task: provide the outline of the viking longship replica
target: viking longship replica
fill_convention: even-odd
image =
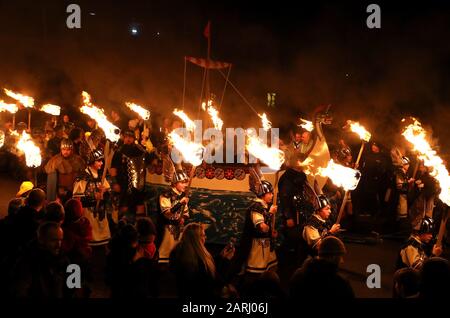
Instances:
[[[249,182],[250,170],[256,163],[249,163],[247,152],[245,163],[208,163],[204,160],[194,165],[190,164],[182,164],[184,168],[192,178],[190,186],[191,190],[191,215],[194,220],[208,224],[208,240],[213,242],[222,243],[227,241],[232,237],[238,236],[244,221],[245,211],[255,196],[249,189]],[[308,173],[308,189],[320,190],[326,183],[327,177],[315,173],[321,168],[325,168],[330,160],[330,156],[327,143],[321,125],[332,123],[328,108],[317,110],[312,117],[311,126],[312,146],[295,164],[300,169],[306,169]],[[208,53],[206,58],[185,57],[184,82],[186,84],[186,69],[189,62],[203,69],[203,78],[200,102],[197,110],[189,109],[190,113],[205,114],[212,102],[210,91],[209,77],[210,71],[217,71],[225,80],[222,97],[218,104],[220,109],[227,84],[234,88],[252,110],[257,113],[230,81],[231,63],[210,60],[210,38],[208,38]],[[146,180],[154,189],[160,187],[167,187],[168,185],[164,178],[162,163],[151,168]],[[275,186],[288,165],[284,164],[270,171],[263,170],[263,177]],[[150,210],[157,209],[155,200],[150,200],[153,205]],[[214,116],[210,113],[216,129],[221,129],[221,125],[217,128]],[[259,160],[258,165],[265,166],[264,160]],[[184,86],[182,107],[185,108],[184,101],[185,90]],[[201,112],[200,105],[202,105],[205,112]],[[158,191],[154,192],[156,198]],[[186,127],[190,124],[185,122]],[[226,150],[224,153],[224,162]]]

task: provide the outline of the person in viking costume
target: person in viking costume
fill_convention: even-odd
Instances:
[[[121,215],[126,217],[130,222],[134,223],[136,217],[146,217],[144,199],[145,201],[145,190],[146,166],[150,164],[151,160],[149,153],[140,145],[135,142],[136,139],[134,131],[125,129],[123,143],[114,154],[110,171],[113,184],[120,192],[119,208]]]
[[[95,150],[91,152],[88,161],[88,166],[81,175],[78,176],[74,185],[74,192],[73,197],[81,200],[84,211],[84,215],[89,221],[92,227],[92,240],[90,243],[91,246],[100,246],[108,244],[111,238],[110,230],[107,215],[107,211],[110,188],[110,185],[106,179],[102,181],[102,177],[99,172],[102,167],[104,156],[102,150]]]
[[[411,235],[403,246],[402,246],[398,256],[397,263],[396,265],[397,269],[408,267],[414,269],[420,270],[425,260],[429,257],[426,252],[426,245],[430,243],[433,238],[433,235],[435,227],[434,222],[432,218],[426,216],[422,220],[420,224],[420,228],[417,230],[413,230]],[[440,246],[434,245],[432,251],[432,256],[438,256],[442,254],[442,249]]]
[[[340,230],[340,224],[335,224],[331,225],[327,220],[329,219],[331,212],[331,208],[330,203],[328,199],[325,195],[321,194],[317,196],[317,205],[315,213],[311,216],[309,218],[303,230],[302,236],[308,247],[308,254],[313,257],[317,256],[318,246],[322,239],[330,235],[336,235]]]
[[[254,168],[250,170],[250,189],[257,197],[247,210],[241,242],[241,249],[246,254],[245,269],[245,273],[261,274],[267,271],[276,269],[278,263],[275,251],[274,240],[276,233],[273,227],[273,221],[277,208],[275,204],[272,205],[274,190],[271,183],[263,179],[263,175]]]
[[[61,142],[60,149],[60,153],[52,157],[45,166],[45,171],[47,174],[47,201],[55,201],[57,198],[63,204],[72,197],[73,186],[76,178],[83,170],[85,167],[85,162],[81,157],[73,153],[73,144],[70,140],[65,138]]]
[[[184,227],[185,219],[189,218],[189,207],[188,209],[189,198],[186,193],[186,189],[188,185],[189,178],[185,171],[180,168],[176,169],[172,161],[168,155],[163,156],[163,168],[166,181],[171,184],[170,188],[163,192],[159,197],[159,205],[160,209],[158,217],[159,237],[159,264],[168,264],[170,255],[171,252],[178,242]]]

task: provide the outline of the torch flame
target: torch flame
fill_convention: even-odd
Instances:
[[[173,112],[173,113],[181,119],[182,119],[185,124],[187,130],[191,131],[192,132],[195,130],[196,126],[194,122],[194,121],[191,120],[184,111],[175,109]]]
[[[349,125],[351,131],[357,133],[360,137],[360,138],[366,142],[368,142],[371,138],[371,134],[362,126],[357,122],[354,122],[350,120],[347,120],[347,125]]]
[[[204,101],[202,104],[202,109],[205,111],[207,111],[211,118],[213,122],[214,128],[218,130],[222,130],[223,124],[223,120],[219,117],[219,113],[217,109],[212,105],[212,100],[210,100],[208,101],[208,105],[206,108],[206,104]]]
[[[170,141],[176,149],[180,151],[185,161],[191,164],[195,167],[200,165],[203,160],[203,154],[204,148],[202,144],[197,143],[189,141],[173,131],[168,135]]]
[[[13,114],[15,114],[18,110],[18,106],[15,104],[10,104],[6,103],[2,100],[0,100],[0,112],[7,111]]]
[[[300,119],[302,123],[299,126],[306,130],[310,132],[314,129],[314,126],[312,122],[301,118]]]
[[[147,110],[142,107],[141,106],[131,102],[125,102],[126,106],[130,108],[131,110],[135,112],[144,120],[148,120],[150,117],[150,111]]]
[[[60,106],[51,104],[46,104],[42,106],[40,110],[47,113],[52,115],[55,116],[59,116],[60,114],[60,110],[61,110]]]
[[[99,127],[104,131],[106,138],[113,142],[117,142],[120,137],[119,133],[120,129],[108,121],[103,109],[99,108],[91,103],[90,99],[90,95],[86,92],[83,91],[82,93],[84,105],[80,108],[81,112],[87,115],[93,119],[97,122]]]
[[[261,118],[262,124],[263,129],[266,131],[270,130],[272,128],[272,124],[268,119],[266,114],[264,112],[262,115],[258,114],[259,117]]]
[[[7,95],[21,103],[21,104],[27,108],[32,108],[34,105],[34,98],[17,93],[14,92],[5,88],[4,90],[6,94]]]
[[[23,131],[22,135],[18,142],[17,147],[17,148],[25,154],[26,161],[26,165],[29,167],[37,167],[41,165],[41,159],[42,161],[40,150],[40,148],[35,145],[30,136],[30,135]]]
[[[323,168],[319,167],[318,170],[318,174],[322,176],[329,177],[335,186],[342,187],[346,191],[352,190],[356,189],[360,179],[361,173],[357,170],[353,169],[337,164],[331,159],[327,167]]]
[[[441,190],[439,197],[444,203],[450,206],[450,176],[448,171],[442,160],[431,147],[429,143],[426,140],[426,131],[422,128],[421,123],[417,120],[413,118],[413,124],[408,125],[405,129],[402,134],[413,146],[414,150],[418,152],[418,158],[424,161],[425,166],[433,168],[429,175],[433,176],[437,180],[440,186]]]
[[[270,169],[275,170],[279,170],[281,166],[285,161],[285,157],[284,152],[277,148],[268,147],[252,130],[247,130],[247,143],[246,148],[250,154],[262,161],[264,163],[268,165]]]

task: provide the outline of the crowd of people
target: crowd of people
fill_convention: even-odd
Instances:
[[[304,171],[294,163],[306,160],[314,144],[314,133],[304,130],[292,134],[292,140],[281,145],[286,154],[286,170],[279,182],[279,201],[274,203],[274,186],[255,171],[251,172],[250,189],[257,197],[248,207],[239,244],[230,243],[219,248],[207,244],[205,226],[190,220],[189,176],[181,165],[175,165],[169,157],[168,132],[183,125],[178,119],[164,118],[159,125],[152,125],[136,118],[126,123],[117,112],[112,112],[112,122],[121,128],[121,140],[116,144],[113,158],[107,158],[108,148],[104,134],[92,119],[81,125],[72,124],[68,115],[64,115],[61,122],[48,121],[43,129],[28,130],[25,123],[18,123],[13,131],[9,122],[4,126],[5,143],[1,151],[2,163],[13,176],[23,181],[17,194],[9,203],[7,216],[0,221],[0,287],[2,296],[42,298],[87,298],[92,296],[99,278],[108,286],[108,297],[156,298],[165,296],[166,277],[173,278],[175,294],[180,297],[216,297],[235,298],[248,296],[276,298],[312,298],[319,294],[337,298],[354,298],[355,294],[350,284],[339,272],[348,251],[340,237],[342,225],[351,230],[356,217],[385,217],[384,226],[404,235],[406,240],[398,254],[397,271],[393,278],[393,298],[440,297],[449,293],[450,267],[448,260],[440,257],[444,247],[434,242],[440,220],[447,209],[438,199],[439,188],[426,166],[409,158],[404,150],[395,147],[387,153],[378,142],[370,142],[359,165],[355,165],[351,149],[343,139],[331,146],[333,159],[343,165],[359,169],[362,175],[359,186],[352,194],[341,225],[336,222],[337,213],[345,193],[328,181],[322,192],[310,188]],[[146,174],[150,168],[163,164],[164,176],[169,185],[158,197],[156,216],[146,209]],[[29,131],[35,142],[42,149],[43,163],[37,170],[27,168],[23,156],[14,147],[23,130]],[[81,288],[70,289],[66,283],[68,264],[77,264],[81,269]],[[276,231],[274,219],[279,214],[283,225]],[[280,275],[288,277],[288,289],[281,283]],[[279,248],[274,241],[281,236],[285,239]]]

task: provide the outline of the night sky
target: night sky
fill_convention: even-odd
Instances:
[[[205,57],[208,43],[203,36],[204,25],[211,19],[212,59],[233,63],[231,80],[257,111],[268,113],[275,127],[289,128],[299,116],[308,117],[316,106],[331,104],[335,120],[329,131],[339,132],[346,119],[360,120],[382,142],[389,146],[398,134],[400,118],[411,114],[421,119],[439,141],[442,153],[450,153],[450,142],[448,133],[450,98],[450,5],[444,1],[429,1],[417,3],[406,1],[312,1],[295,3],[284,1],[199,1],[195,2],[153,1],[100,1],[0,1],[0,85],[35,96],[38,104],[50,102],[61,105],[75,114],[80,104],[80,92],[85,89],[93,96],[94,102],[106,109],[124,108],[123,102],[129,99],[144,104],[157,114],[181,106],[183,83],[184,56]],[[258,125],[259,119],[228,86],[221,113],[227,127]],[[195,115],[199,102],[202,71],[197,66],[188,65],[186,110]],[[72,31],[66,27],[66,6],[71,3],[80,4],[82,12],[81,29]],[[368,29],[366,25],[366,7],[370,2],[381,5],[381,29]],[[211,73],[212,91],[220,98],[225,83],[219,74]],[[267,108],[267,92],[276,92],[276,109]],[[138,29],[137,36],[130,32],[132,26]]]

